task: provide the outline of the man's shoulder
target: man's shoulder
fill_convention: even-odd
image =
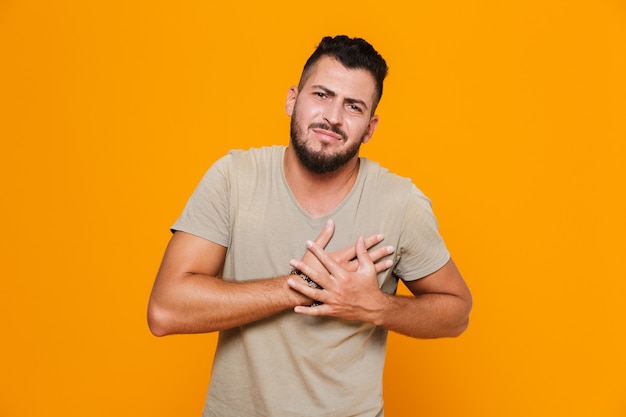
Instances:
[[[285,148],[284,146],[276,145],[270,146],[256,147],[245,149],[232,149],[227,153],[237,160],[244,160],[246,159],[259,161],[271,159],[279,157],[283,155]]]
[[[408,187],[415,187],[415,186],[411,178],[402,176],[392,172],[388,168],[384,167],[375,161],[364,158],[362,158],[362,163],[366,168],[366,172],[367,182],[371,184],[376,184],[382,187],[398,187],[404,189]]]
[[[285,147],[276,145],[255,148],[241,149],[231,149],[223,159],[227,159],[230,171],[234,178],[245,179],[243,180],[268,178],[277,175],[277,169],[280,169]]]

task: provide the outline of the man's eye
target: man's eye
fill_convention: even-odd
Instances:
[[[352,111],[358,112],[362,112],[362,110],[359,106],[354,104],[350,104],[349,106],[348,104],[348,108]]]
[[[325,98],[326,96],[326,94],[322,92],[316,92],[314,93],[317,97],[321,98]]]

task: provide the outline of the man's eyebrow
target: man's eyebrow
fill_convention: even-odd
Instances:
[[[358,104],[362,105],[365,109],[370,109],[367,105],[367,103],[360,99],[354,98],[346,98],[346,102],[353,104]],[[335,92],[322,85],[313,85],[312,88],[316,89],[320,89],[324,91],[327,95],[331,97],[335,97],[336,96]]]

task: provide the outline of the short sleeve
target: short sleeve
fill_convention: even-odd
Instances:
[[[394,270],[394,274],[406,281],[410,281],[422,278],[436,271],[445,265],[451,257],[438,229],[438,223],[433,213],[431,201],[417,188],[413,185],[409,199],[403,222],[400,240],[400,258]]]
[[[172,231],[183,231],[206,239],[228,248],[230,240],[229,226],[230,218],[230,199],[232,160],[232,155],[228,154],[214,163],[205,174],[187,202],[183,211],[172,227]]]

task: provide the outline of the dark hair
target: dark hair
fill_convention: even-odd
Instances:
[[[386,62],[380,54],[368,42],[361,38],[353,38],[343,35],[332,37],[328,36],[323,38],[311,56],[309,57],[304,66],[298,88],[301,89],[308,78],[310,74],[310,70],[322,57],[327,56],[333,57],[348,69],[364,69],[371,73],[375,80],[377,96],[374,98],[373,113],[382,96],[383,90],[383,82],[388,72],[388,68]]]

